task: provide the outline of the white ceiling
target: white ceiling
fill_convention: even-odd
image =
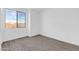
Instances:
[[[33,10],[39,11],[43,11],[47,9],[48,8],[30,8]]]

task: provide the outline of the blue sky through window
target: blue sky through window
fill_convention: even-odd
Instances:
[[[18,12],[18,23],[25,23],[25,20],[26,14],[22,12]]]
[[[17,19],[16,21],[17,17],[16,19],[17,15],[17,12],[13,10],[6,9],[6,22],[11,22],[16,23]],[[24,23],[25,21],[26,14],[23,12],[18,12],[18,23]]]
[[[16,23],[16,11],[12,10],[10,10],[6,9],[6,22],[15,23]]]

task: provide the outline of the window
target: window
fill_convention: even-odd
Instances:
[[[26,26],[26,13],[18,11],[17,11],[6,9],[6,28],[25,28]]]
[[[18,12],[18,17],[17,15],[18,19],[18,23],[17,24],[18,28],[24,28],[25,26],[26,21],[25,23],[25,21],[26,17],[25,19],[26,15],[26,14],[22,12]]]
[[[16,28],[16,11],[6,9],[6,28]]]

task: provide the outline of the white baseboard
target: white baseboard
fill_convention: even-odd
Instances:
[[[28,35],[28,37],[33,37],[41,34],[34,34],[32,35]]]
[[[41,35],[51,38],[64,42],[71,44],[78,46],[79,46],[79,44],[76,44],[76,43],[65,40],[52,36],[51,35],[41,34]]]

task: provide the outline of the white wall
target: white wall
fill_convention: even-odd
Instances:
[[[2,38],[1,33],[1,15],[0,18],[0,42]],[[0,10],[0,16],[1,14],[1,8]]]
[[[73,9],[65,8],[64,9],[60,8],[56,9],[54,8],[52,9],[48,9],[42,13],[42,35],[44,35],[50,37],[55,38],[62,41],[68,42],[74,44],[79,45],[79,8],[74,9],[76,8]]]
[[[1,31],[1,16],[0,18],[0,33]],[[1,32],[0,34],[0,41],[1,39]],[[1,8],[0,10],[0,16],[1,14]]]
[[[1,48],[2,40],[2,35],[1,24],[1,15],[0,17],[0,50],[1,52]],[[0,16],[1,14],[1,7],[0,9]]]
[[[41,31],[40,26],[40,18],[41,20],[40,16],[40,12],[35,10],[31,10],[30,13],[30,36],[32,36],[40,34],[40,29]]]

